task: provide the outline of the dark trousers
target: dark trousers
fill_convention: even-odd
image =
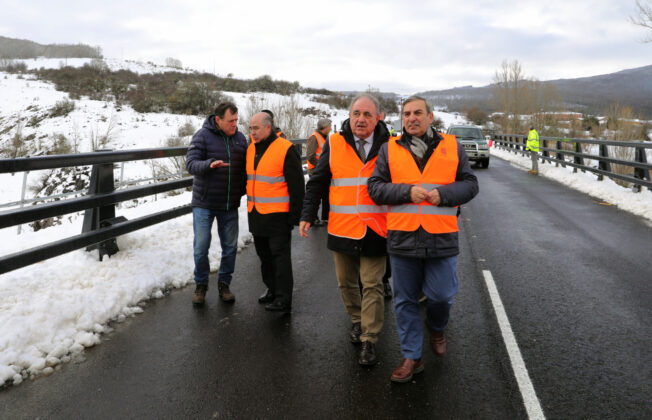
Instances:
[[[284,304],[291,305],[292,301],[293,277],[291,259],[291,232],[286,233],[288,234],[267,237],[254,235],[254,245],[261,262],[261,270],[263,282],[274,296],[275,300],[283,302]]]

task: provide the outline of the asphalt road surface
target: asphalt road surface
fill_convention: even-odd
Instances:
[[[386,300],[385,326],[377,347],[380,363],[371,369],[357,365],[358,348],[347,340],[350,322],[339,297],[331,254],[326,248],[326,228],[313,228],[308,239],[293,235],[294,307],[291,316],[266,312],[256,299],[264,290],[253,245],[238,255],[232,288],[237,300],[232,306],[219,301],[214,277],[204,309],[192,308],[193,286],[171,291],[165,298],[148,302],[144,313],[115,326],[98,346],[86,350],[83,359],[64,365],[51,376],[0,389],[0,418],[348,418],[528,418],[525,398],[549,418],[652,418],[652,328],[652,227],[643,220],[546,179],[529,175],[494,157],[491,169],[477,169],[481,194],[462,208],[459,267],[460,287],[447,332],[448,353],[437,358],[424,342],[425,371],[408,384],[391,384],[390,375],[401,360],[392,304]],[[506,345],[486,283],[488,272],[495,282],[532,387],[529,391],[516,379],[511,345]]]

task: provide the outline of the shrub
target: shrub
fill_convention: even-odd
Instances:
[[[55,117],[66,116],[75,109],[75,102],[68,99],[62,99],[64,100],[57,101],[53,107],[49,111],[49,117]]]
[[[195,132],[196,130],[194,126],[191,121],[187,120],[183,125],[179,127],[178,132],[178,137],[183,137],[192,136]]]
[[[477,125],[484,125],[488,120],[488,116],[486,112],[477,107],[473,107],[467,111],[467,116],[466,114],[467,119]]]

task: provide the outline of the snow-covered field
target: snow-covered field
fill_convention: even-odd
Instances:
[[[120,253],[99,263],[96,252],[76,251],[0,276],[0,386],[10,383],[17,384],[28,378],[51,373],[65,362],[82,353],[85,348],[99,343],[102,333],[109,329],[111,322],[118,322],[143,311],[139,304],[148,299],[164,297],[164,290],[185,286],[192,281],[192,215],[187,215],[117,238]],[[23,136],[34,135],[46,143],[58,132],[70,138],[78,135],[80,152],[92,150],[87,139],[93,133],[105,133],[114,121],[109,146],[115,149],[149,148],[161,146],[167,137],[176,135],[179,127],[188,122],[198,129],[204,118],[165,114],[139,114],[126,105],[119,110],[111,103],[82,99],[75,101],[75,110],[65,117],[44,119],[37,127],[24,127]],[[68,96],[56,91],[51,84],[0,72],[0,127],[23,116],[28,119]],[[636,195],[608,180],[597,182],[594,176],[541,164],[540,173],[652,220],[652,195],[648,190]],[[81,215],[70,215],[62,224],[35,232],[25,228],[19,236],[15,227],[0,230],[0,256],[81,233]],[[173,196],[148,197],[135,207],[121,206],[115,213],[131,218],[190,203],[190,193]],[[22,175],[0,174],[0,204],[20,200]],[[301,107],[313,107],[330,112],[332,120],[338,127],[347,116],[346,110],[330,110],[327,105],[311,101],[309,96],[299,95],[295,98]],[[147,163],[134,163],[125,168],[125,179],[151,177],[151,169]],[[492,148],[493,156],[509,160],[518,166],[528,170],[529,159]],[[246,219],[246,204],[244,200],[240,210],[240,248],[250,240]],[[106,60],[111,68],[127,68],[144,73],[148,67],[139,63]],[[219,240],[215,234],[209,257],[212,269],[217,269],[220,256]],[[251,94],[225,92],[234,98],[241,111],[246,109]],[[437,112],[445,126],[465,121],[462,116]],[[59,66],[60,60],[26,61],[30,67]],[[252,94],[274,103],[285,98],[272,94]],[[7,142],[14,133],[10,131],[0,135],[0,143]],[[69,59],[67,64],[72,65],[83,65],[83,59]],[[31,173],[28,184],[39,176]]]

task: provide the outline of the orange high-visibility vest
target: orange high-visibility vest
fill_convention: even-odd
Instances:
[[[329,193],[330,213],[329,211],[328,231],[331,235],[353,239],[360,239],[364,237],[368,226],[382,237],[386,237],[386,218],[387,206],[377,206],[369,196],[367,190],[367,181],[375,169],[376,157],[363,164],[355,149],[349,145],[341,134],[337,133],[331,136],[329,140],[330,154],[330,165],[332,176]]]
[[[422,174],[410,152],[396,142],[398,140],[390,140],[388,147],[388,160],[392,183],[401,183],[418,185],[429,191],[440,185],[447,185],[455,181],[458,164],[458,149],[456,137],[452,135],[443,134],[443,138],[429,159]],[[387,218],[387,230],[404,231],[415,231],[421,226],[428,232],[433,234],[457,232],[457,207],[445,207],[435,206],[426,201],[418,204],[410,203],[389,206],[389,212]]]
[[[294,145],[289,141],[282,138],[277,138],[270,144],[260,160],[256,169],[254,171],[255,143],[248,145],[246,160],[248,213],[252,211],[254,207],[261,214],[280,212],[289,212],[290,200],[289,192],[283,169],[287,151]]]
[[[317,160],[319,160],[322,150],[326,140],[325,140],[323,136],[319,131],[315,131],[312,135],[316,137],[318,144],[315,155]],[[313,169],[315,166],[308,161],[307,164],[308,169]]]

